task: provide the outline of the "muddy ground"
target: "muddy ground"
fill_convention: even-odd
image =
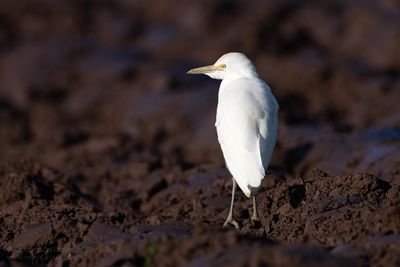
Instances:
[[[400,4],[394,0],[341,1],[157,1],[59,1],[47,0],[23,1],[1,0],[0,12],[0,266],[386,266],[400,266]],[[260,75],[269,83],[281,106],[278,141],[268,173],[258,196],[261,221],[257,226],[250,223],[251,203],[240,191],[234,208],[242,229],[221,228],[229,209],[231,181],[218,146],[214,125],[218,82],[202,77],[185,75],[187,69],[212,63],[222,54],[230,51],[243,51],[253,60]]]

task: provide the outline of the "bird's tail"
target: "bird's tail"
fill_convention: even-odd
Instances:
[[[250,158],[243,157],[243,160],[240,165],[233,164],[226,164],[229,170],[235,179],[237,183],[245,195],[249,197],[256,194],[261,184],[261,181],[264,177],[265,171],[262,165],[261,166],[255,161]]]

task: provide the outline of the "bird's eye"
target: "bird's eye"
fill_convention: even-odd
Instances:
[[[221,69],[225,69],[226,68],[226,64],[221,64],[220,67]]]

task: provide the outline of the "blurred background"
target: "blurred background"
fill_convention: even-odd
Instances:
[[[215,1],[207,0],[192,2],[175,0],[167,1],[87,1],[41,0],[19,1],[3,0],[0,9],[0,143],[5,152],[1,155],[5,160],[15,157],[32,157],[65,171],[90,164],[82,158],[83,154],[94,165],[105,163],[104,154],[116,153],[113,160],[120,163],[136,163],[147,168],[158,168],[176,162],[189,169],[195,165],[208,163],[223,166],[223,160],[217,141],[214,124],[219,82],[203,77],[189,76],[184,73],[190,68],[215,62],[222,54],[232,51],[241,51],[253,60],[261,77],[269,83],[281,106],[279,139],[270,169],[295,174],[303,174],[314,168],[321,168],[331,174],[338,174],[368,171],[390,180],[399,178],[400,112],[400,5],[396,0],[338,1]]]
[[[294,262],[300,266],[399,266],[399,214],[400,192],[396,186],[400,181],[400,5],[398,0],[321,0],[311,1],[289,0],[251,1],[240,0],[160,1],[120,0],[0,0],[0,265],[8,266],[13,258],[32,266],[39,262],[53,266],[149,266],[154,259],[160,267],[173,260],[173,267],[192,260],[193,266],[221,266],[230,262],[243,266],[292,266]],[[278,140],[269,169],[258,196],[261,225],[254,227],[249,220],[250,206],[243,194],[238,194],[235,206],[239,222],[244,226],[238,231],[221,230],[229,207],[231,183],[218,143],[214,125],[219,82],[204,76],[185,75],[188,69],[214,63],[221,55],[232,51],[243,52],[253,61],[259,74],[270,86],[280,105]],[[338,261],[336,255],[349,257],[355,261]],[[291,248],[283,244],[298,244]]]

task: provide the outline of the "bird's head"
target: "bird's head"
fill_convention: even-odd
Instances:
[[[254,66],[250,60],[243,54],[238,52],[232,52],[223,55],[212,65],[197,68],[189,70],[186,74],[204,74],[214,79],[218,79],[222,80],[227,78],[244,77],[258,77],[257,73]]]

